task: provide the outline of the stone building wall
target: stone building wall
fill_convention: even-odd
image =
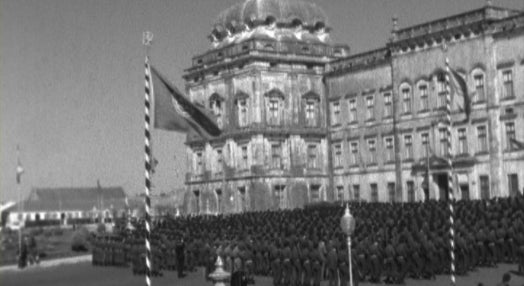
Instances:
[[[356,200],[391,202],[447,198],[445,151],[442,120],[445,114],[441,103],[448,89],[445,84],[446,57],[452,67],[466,78],[472,101],[471,120],[465,123],[464,103],[461,97],[455,96],[452,103],[452,129],[454,188],[455,197],[459,199],[474,199],[514,195],[509,186],[516,183],[521,193],[524,183],[524,149],[510,143],[509,136],[524,143],[524,45],[524,16],[522,12],[489,6],[479,9],[403,29],[394,28],[391,39],[384,48],[349,56],[341,51],[349,51],[334,44],[313,44],[308,42],[253,39],[212,50],[193,59],[194,66],[188,69],[186,90],[192,99],[213,110],[213,100],[219,99],[223,107],[218,120],[224,131],[222,136],[205,140],[189,135],[187,143],[188,168],[186,178],[187,193],[185,199],[187,211],[191,213],[225,213],[299,207],[315,201]],[[316,116],[312,127],[305,114],[314,105]],[[511,72],[512,97],[506,95],[508,72]],[[241,123],[243,116],[238,106],[245,101],[247,105],[246,121]],[[278,108],[278,123],[271,119],[271,108]]]

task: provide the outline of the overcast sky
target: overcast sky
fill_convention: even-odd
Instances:
[[[192,56],[205,51],[210,47],[207,37],[219,12],[238,2],[238,0],[0,0],[0,188],[2,201],[17,198],[17,188],[15,176],[17,143],[21,148],[21,158],[25,171],[20,188],[22,196],[26,196],[33,187],[78,187],[95,186],[98,178],[103,186],[122,186],[130,195],[143,192],[144,179],[143,158],[143,72],[144,50],[141,43],[142,32],[149,29],[155,35],[151,53],[152,63],[183,90],[182,73],[190,65]],[[392,15],[399,15],[399,25],[403,27],[467,11],[485,5],[485,0],[316,0],[323,7],[333,28],[332,38],[336,42],[349,44],[354,53],[383,46],[390,34]],[[153,131],[154,151],[160,162],[154,181],[155,191],[166,191],[182,186],[186,167],[184,136],[160,131]],[[498,0],[495,5],[520,9],[524,8],[524,0]]]

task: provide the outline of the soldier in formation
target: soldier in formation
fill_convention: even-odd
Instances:
[[[253,283],[255,275],[270,276],[274,285],[315,286],[326,280],[329,285],[349,285],[349,267],[347,239],[338,225],[344,210],[342,206],[331,204],[302,209],[275,211],[254,212],[230,215],[182,217],[164,220],[153,225],[152,250],[154,271],[177,270],[180,276],[199,267],[206,269],[206,275],[213,271],[216,258],[220,256],[229,272],[243,272],[247,281]],[[442,201],[427,201],[414,203],[350,203],[350,209],[356,221],[356,227],[352,239],[352,276],[355,282],[360,281],[402,283],[406,277],[421,279],[434,279],[436,275],[449,273],[451,264],[450,253],[448,204]],[[524,272],[524,198],[520,196],[511,198],[473,201],[455,201],[455,262],[458,275],[466,274],[478,267],[493,266],[499,263],[517,263]],[[93,244],[93,265],[123,265],[130,262],[140,274],[145,251],[144,242],[144,228],[141,222],[136,222],[135,231],[114,237],[98,237]]]

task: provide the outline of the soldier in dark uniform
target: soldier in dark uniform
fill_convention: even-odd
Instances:
[[[338,270],[339,276],[340,286],[347,286],[349,282],[349,268],[348,251],[347,247],[345,243],[341,243],[341,246],[338,252],[337,258],[338,266]],[[354,253],[352,254],[358,256],[358,253]],[[354,267],[355,267],[357,263],[356,262],[353,266]],[[355,278],[354,276],[353,279]]]
[[[327,272],[327,276],[329,283],[330,286],[334,286],[337,284],[338,278],[338,255],[335,246],[329,243],[329,247],[327,249],[326,266]]]
[[[370,258],[371,266],[370,277],[370,281],[374,283],[379,283],[382,272],[382,258],[379,250],[379,246],[377,241],[376,241],[371,245],[370,252]]]
[[[281,253],[283,264],[282,262],[283,268],[282,276],[283,284],[284,285],[290,285],[291,283],[291,278],[293,270],[293,267],[291,259],[291,251],[290,244],[288,240],[284,240],[283,248]]]
[[[303,271],[302,270],[302,265],[300,251],[300,241],[292,241],[291,250],[291,261],[293,269],[291,277],[291,285],[295,286],[299,286],[301,283],[301,279]]]
[[[277,241],[270,246],[271,271],[272,272],[273,280],[273,286],[277,286],[281,285],[282,281],[282,272],[281,257],[279,247],[281,245]]]
[[[312,285],[312,265],[310,255],[311,249],[307,240],[304,240],[302,244],[302,248],[300,254],[302,268],[302,274],[301,274],[299,279],[301,279],[302,283],[301,285],[308,286]]]
[[[310,252],[310,258],[312,265],[312,274],[313,286],[319,286],[322,278],[322,257],[321,259],[320,251],[318,247],[311,247]]]
[[[175,249],[176,253],[177,265],[178,278],[182,278],[185,277],[184,271],[185,269],[185,245],[183,237],[179,237],[177,241],[176,247]]]

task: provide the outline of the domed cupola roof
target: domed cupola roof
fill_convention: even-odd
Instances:
[[[327,18],[323,10],[315,4],[299,0],[244,0],[244,2],[236,4],[220,13],[215,23],[210,37],[216,47],[224,42],[228,43],[241,41],[258,35],[273,36],[278,37],[279,33],[285,38],[289,38],[288,31],[296,35],[296,40],[305,41],[303,40],[324,42],[327,38],[326,33],[330,30],[327,26]],[[284,29],[288,32],[281,33]],[[311,36],[315,34],[320,37]]]

